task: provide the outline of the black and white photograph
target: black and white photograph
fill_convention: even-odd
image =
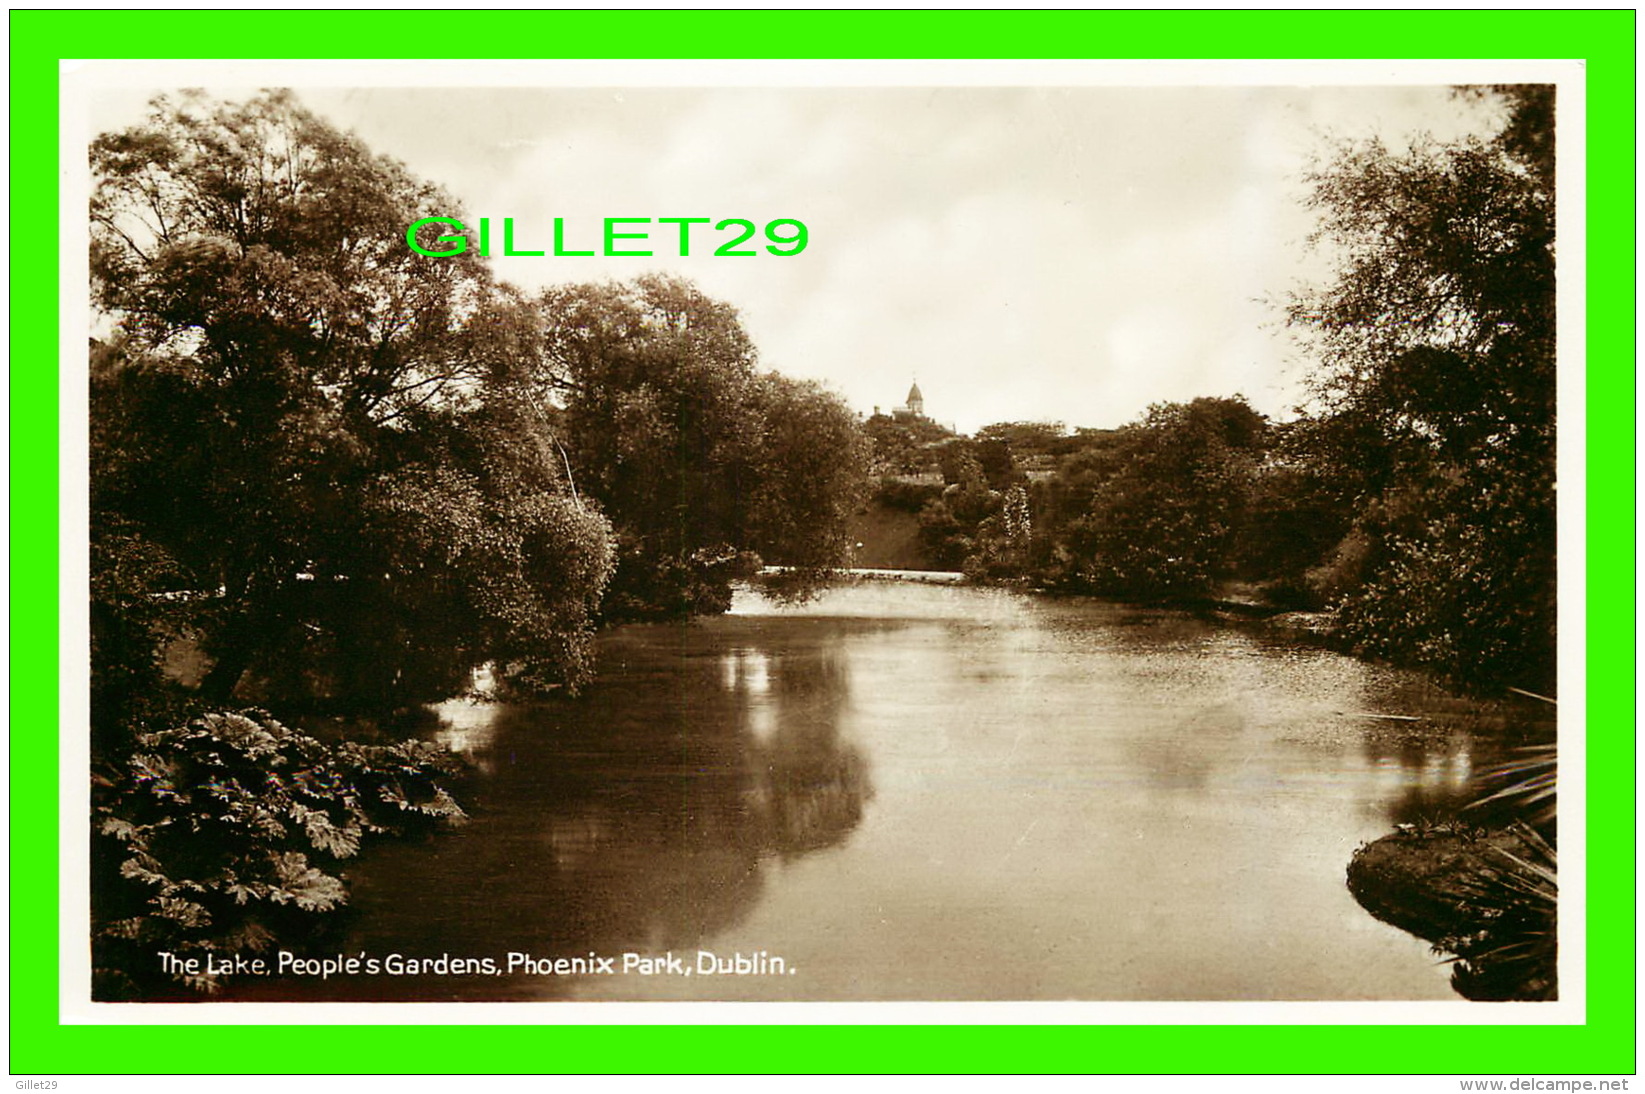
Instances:
[[[304,72],[254,84],[233,69],[130,75],[85,89],[85,635],[87,991],[94,1004],[501,1003],[1448,1003],[1463,1014],[1530,1015],[1572,997],[1559,960],[1580,922],[1557,884],[1560,669],[1573,636],[1560,626],[1556,428],[1573,425],[1556,369],[1570,277],[1555,242],[1581,132],[1560,66],[1293,69],[1276,62],[1219,71],[941,65],[843,68],[835,82],[733,64],[435,82]]]

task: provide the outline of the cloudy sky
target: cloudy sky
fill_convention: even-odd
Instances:
[[[560,257],[496,259],[499,276],[525,287],[676,271],[738,308],[767,368],[824,381],[862,412],[899,404],[917,377],[930,415],[965,432],[1001,420],[1048,420],[1105,428],[1133,419],[1154,401],[1243,393],[1261,410],[1284,418],[1301,398],[1305,366],[1284,333],[1277,304],[1296,283],[1327,272],[1303,245],[1310,226],[1300,174],[1330,139],[1378,134],[1397,145],[1421,130],[1445,138],[1491,126],[1489,110],[1453,99],[1443,85],[1311,88],[1262,86],[1096,87],[300,88],[302,102],[452,193],[468,217],[515,218],[518,248],[549,249],[555,216],[566,219],[568,247],[588,247],[605,216],[802,219],[811,231],[808,248],[797,256],[715,257],[697,245],[691,258],[675,257],[671,227],[653,229],[655,258]],[[138,120],[145,94],[125,91],[96,98],[90,116],[99,130]]]

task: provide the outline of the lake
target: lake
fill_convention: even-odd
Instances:
[[[1249,1000],[1454,999],[1447,970],[1422,941],[1372,919],[1346,891],[1343,872],[1356,845],[1463,800],[1472,770],[1497,758],[1500,721],[1406,673],[1373,666],[1246,624],[1087,600],[1052,600],[1003,590],[862,582],[788,609],[740,591],[731,614],[687,625],[629,625],[600,639],[598,679],[577,699],[530,705],[457,701],[440,706],[435,738],[472,761],[467,826],[424,843],[384,843],[349,865],[354,907],[342,952],[396,963],[397,974],[261,982],[257,998],[473,1000]]]

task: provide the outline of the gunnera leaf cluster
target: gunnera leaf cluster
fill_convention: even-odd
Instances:
[[[92,931],[94,997],[101,1000],[149,997],[169,986],[211,993],[222,987],[215,975],[166,977],[157,956],[202,957],[208,953],[255,955],[320,939],[348,900],[339,867],[373,837],[425,835],[466,818],[442,780],[460,772],[460,761],[435,744],[413,741],[381,746],[347,742],[332,746],[284,725],[263,711],[206,713],[176,727],[138,735],[131,755],[95,781],[92,842],[94,904],[100,911]]]

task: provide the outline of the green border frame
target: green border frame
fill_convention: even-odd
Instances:
[[[326,1026],[287,1027],[312,1054],[271,1056],[270,1026],[68,1026],[58,1025],[58,857],[57,680],[57,279],[55,232],[38,252],[13,240],[10,343],[11,567],[11,1074],[246,1073],[281,1064],[336,1073],[693,1072],[927,1072],[1621,1074],[1636,1070],[1634,557],[1635,11],[1547,12],[1455,10],[1358,12],[539,12],[13,11],[10,16],[11,212],[16,223],[56,222],[58,70],[61,58],[398,58],[438,44],[450,57],[813,58],[1584,58],[1588,75],[1588,834],[1588,1012],[1580,1026],[1314,1026],[1301,1038],[1291,1027],[771,1026],[754,1033],[736,1026],[438,1026],[364,1026],[338,1038]]]

